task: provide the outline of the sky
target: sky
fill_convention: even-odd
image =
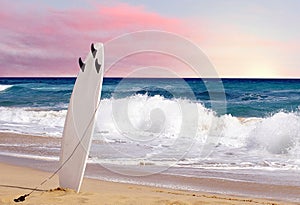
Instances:
[[[21,77],[36,76],[40,77],[55,76],[76,76],[79,71],[78,57],[85,57],[88,53],[91,42],[108,42],[117,37],[127,33],[145,30],[157,30],[173,33],[191,41],[201,49],[214,66],[219,77],[246,78],[300,78],[300,22],[300,1],[296,0],[244,0],[163,0],[114,0],[110,1],[98,0],[75,0],[71,1],[51,0],[20,0],[16,1],[6,0],[0,0],[0,77]],[[147,54],[143,56],[137,54],[135,58],[125,60],[105,75],[109,77],[118,77],[130,74],[132,67],[141,66],[139,67],[155,65],[174,67],[174,72],[183,77],[195,77],[189,70],[188,66],[177,64],[176,60],[163,57],[156,54],[151,55]]]

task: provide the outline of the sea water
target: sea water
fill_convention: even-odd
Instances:
[[[227,179],[251,181],[252,175],[260,176],[258,172],[270,176],[269,183],[275,183],[293,185],[299,185],[300,181],[294,178],[300,174],[300,80],[294,79],[139,79],[104,78],[101,100],[88,163],[103,166],[114,172],[126,175],[143,175],[166,171],[171,174],[195,177],[202,175],[210,170],[220,170]],[[55,138],[61,138],[68,105],[76,78],[0,78],[0,132],[10,132]],[[28,146],[21,141],[8,141],[0,145],[0,151],[2,155],[23,157],[44,160],[58,160],[60,145],[49,142],[48,146],[35,144],[29,153],[22,152],[22,147]],[[147,173],[134,168],[148,166]],[[136,169],[134,171],[123,170],[120,166]],[[281,180],[273,180],[277,175],[284,176]],[[218,90],[207,84],[218,84]],[[14,147],[14,149],[4,149],[7,147]],[[49,149],[56,151],[39,151]],[[272,178],[270,173],[276,173]],[[258,177],[257,182],[262,178]]]

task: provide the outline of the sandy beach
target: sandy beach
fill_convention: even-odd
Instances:
[[[292,203],[260,199],[236,197],[225,195],[219,195],[196,192],[158,188],[152,187],[128,184],[109,182],[84,178],[83,184],[80,193],[76,193],[71,190],[57,190],[58,184],[58,177],[56,176],[49,181],[28,197],[21,204],[91,204],[144,204],[171,204],[169,205],[190,204],[196,205],[205,204],[294,204]],[[1,172],[0,177],[0,204],[17,204],[12,200],[30,192],[32,188],[37,186],[43,180],[51,175],[50,173],[28,168],[10,165],[2,163],[0,167]]]

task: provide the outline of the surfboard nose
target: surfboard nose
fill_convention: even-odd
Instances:
[[[100,50],[103,48],[103,43],[95,43],[94,46],[95,49]]]

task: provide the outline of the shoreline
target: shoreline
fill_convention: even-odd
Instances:
[[[251,199],[260,199],[274,202],[284,202],[292,204],[300,204],[298,198],[293,197],[296,195],[299,196],[300,192],[299,187],[291,186],[285,186],[266,184],[262,184],[239,181],[233,181],[219,178],[203,177],[190,177],[175,175],[164,173],[155,174],[143,177],[134,177],[130,176],[128,177],[114,173],[100,166],[88,164],[87,169],[85,173],[84,180],[90,180],[115,184],[126,184],[132,186],[136,186],[149,187],[155,189],[166,189],[170,191],[179,191],[195,193],[203,193],[209,195],[217,195],[234,198]],[[55,170],[57,163],[56,161],[47,161],[35,160],[23,158],[21,159],[14,157],[0,155],[0,169],[2,164],[39,171],[48,174],[44,177],[49,177]],[[93,177],[93,173],[97,173]],[[40,183],[44,178],[39,181]],[[56,186],[58,186],[58,180]],[[34,184],[35,187],[38,184]]]
[[[297,204],[297,203],[245,197],[238,197],[229,195],[211,194],[203,192],[197,192],[169,189],[122,183],[113,182],[84,178],[80,193],[76,193],[71,190],[55,190],[58,186],[58,177],[56,176],[38,189],[46,190],[33,192],[22,204],[46,204],[142,204],[176,204],[180,205],[189,204],[269,204]],[[0,163],[0,168],[1,172],[0,179],[1,183],[0,188],[0,204],[14,204],[13,199],[30,192],[30,188],[35,187],[45,178],[49,177],[50,173],[29,168]]]
[[[119,184],[136,187],[136,186],[147,187],[153,189],[165,189],[169,192],[184,192],[212,196],[221,196],[221,198],[229,198],[256,199],[269,201],[283,202],[293,204],[299,204],[300,189],[298,183],[277,184],[271,183],[270,178],[271,180],[276,176],[281,176],[274,172],[272,177],[265,174],[260,177],[261,181],[246,181],[240,180],[236,172],[230,171],[223,172],[216,170],[208,170],[198,169],[195,177],[180,175],[182,168],[171,168],[166,172],[158,173],[142,177],[126,176],[113,172],[119,169],[133,174],[136,167],[120,166],[114,167],[113,171],[100,164],[92,164],[88,163],[86,171],[84,181],[94,181],[98,183],[107,183],[112,185]],[[24,152],[38,156],[39,153],[30,153],[28,150],[18,147],[18,145],[11,146],[5,146],[6,143],[15,142],[28,144],[33,143],[46,144],[50,141],[58,146],[61,139],[44,136],[39,136],[25,135],[13,133],[0,133],[0,144],[2,144],[1,152],[18,153],[17,156],[0,154],[0,171],[2,166],[11,166],[12,169],[30,170],[36,172],[42,172],[44,176],[49,177],[51,173],[56,169],[58,165],[57,160],[42,160],[42,158],[34,158],[20,157]],[[153,169],[152,165],[147,165],[139,167],[144,171]],[[15,178],[20,180],[20,176],[9,176],[9,169],[6,178]],[[56,178],[56,184],[46,189],[55,189],[58,185],[58,179]],[[32,180],[29,174],[26,185]],[[186,169],[186,173],[190,173],[195,170]],[[44,179],[40,179],[39,183],[32,184],[33,188]],[[13,181],[8,181],[7,185],[14,184]],[[255,170],[251,170],[253,177]],[[44,152],[50,152],[46,148]],[[0,193],[3,191],[1,186]],[[1,178],[3,175],[1,170]],[[1,183],[4,180],[0,179]],[[179,170],[178,174],[175,173]],[[53,152],[48,154],[54,154]]]

